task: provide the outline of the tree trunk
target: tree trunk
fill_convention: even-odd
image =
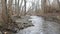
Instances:
[[[17,16],[19,17],[20,12],[19,9],[20,11],[19,6],[19,0],[18,1],[17,5],[18,11]]]
[[[46,0],[41,0],[41,7],[44,14],[46,7]]]
[[[13,12],[12,8],[12,4],[13,0],[9,0],[8,3],[8,10],[9,16],[12,16],[13,13],[12,10]]]
[[[7,23],[8,23],[8,13],[6,3],[7,0],[1,0],[2,4],[2,17],[4,22]]]
[[[59,10],[60,8],[60,1],[58,0],[57,1],[59,6]]]
[[[26,0],[24,0],[24,15],[26,15]]]
[[[17,17],[19,17],[19,15],[20,11],[18,10],[20,10],[19,7],[19,0],[18,1],[16,0],[15,1],[15,8],[16,6],[15,10],[17,14]]]
[[[22,12],[21,14],[21,9],[23,1],[24,0],[21,0],[21,2],[19,7],[20,11],[19,9],[20,13],[19,17],[20,15],[21,17]]]

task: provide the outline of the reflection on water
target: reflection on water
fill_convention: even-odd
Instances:
[[[59,28],[60,25],[60,24],[59,24],[55,22],[45,21],[42,17],[36,16],[29,16],[32,18],[28,20],[31,21],[32,21],[32,22],[34,26],[26,28],[26,29],[21,30],[16,34],[60,34],[59,30],[60,32],[60,26]]]

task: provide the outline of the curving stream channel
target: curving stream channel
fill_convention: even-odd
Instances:
[[[22,30],[21,30],[17,33],[15,34],[60,34],[60,24],[59,24],[55,22],[47,21],[42,18],[43,17],[36,16],[29,16],[32,18],[28,20],[31,21],[32,21],[32,22],[34,26],[29,27]]]

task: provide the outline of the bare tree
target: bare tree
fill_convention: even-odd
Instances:
[[[20,9],[19,4],[20,0],[15,0],[15,8],[16,6],[15,10],[17,13],[17,17],[19,17],[20,11]]]
[[[17,0],[15,0],[15,13],[17,13]]]
[[[1,0],[2,4],[2,17],[4,22],[7,23],[8,23],[8,13],[6,3],[7,0]]]
[[[41,7],[44,13],[45,3],[46,5],[46,0],[41,0]]]
[[[11,18],[13,13],[12,10],[13,12],[12,7],[13,0],[9,0],[8,3],[8,9],[7,7],[8,11],[7,9],[8,13],[8,23],[12,24],[11,23],[13,22]]]
[[[21,2],[19,7],[20,11],[19,9],[20,13],[19,11],[20,15],[18,16],[21,16],[21,11],[23,0],[21,0]]]
[[[60,9],[60,1],[58,0],[57,1]]]
[[[26,15],[26,0],[24,0],[24,15]]]
[[[19,6],[19,0],[18,0],[17,5],[18,12],[17,15],[19,18],[19,14],[20,13],[19,9],[20,11]]]
[[[12,6],[13,0],[9,0],[8,3],[8,8],[9,16],[12,16],[13,12],[12,11]]]

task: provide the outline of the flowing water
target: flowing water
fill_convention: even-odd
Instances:
[[[29,16],[32,18],[28,20],[31,21],[32,21],[32,22],[34,26],[29,27],[19,31],[17,34],[60,34],[60,24],[56,23],[57,22],[45,21],[42,17],[36,16]]]

